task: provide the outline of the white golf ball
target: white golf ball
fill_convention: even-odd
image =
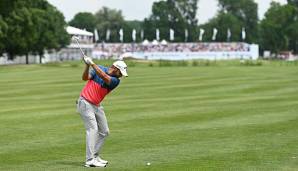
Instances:
[[[147,162],[147,166],[150,166],[152,164],[149,162]]]

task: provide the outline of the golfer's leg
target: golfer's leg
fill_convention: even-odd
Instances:
[[[92,106],[87,102],[86,103],[83,99],[83,102],[81,102],[81,118],[83,119],[86,131],[86,161],[91,159],[95,157],[94,155],[96,152],[95,153],[95,148],[96,140],[99,138],[98,133],[98,126],[97,121],[95,116],[95,112],[96,112]]]
[[[98,109],[96,113],[96,117],[98,125],[99,137],[96,142],[95,146],[95,150],[97,152],[93,155],[98,156],[99,156],[101,149],[103,145],[105,139],[109,134],[109,129],[106,117],[104,111],[102,107],[98,107]]]

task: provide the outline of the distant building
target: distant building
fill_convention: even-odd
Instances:
[[[79,48],[75,40],[71,39],[71,43],[67,47],[62,49],[58,52],[56,52],[46,55],[45,56],[43,63],[47,62],[56,61],[74,60],[78,60],[82,58],[82,56]],[[72,37],[75,36],[80,38],[79,43],[80,41],[80,45],[84,52],[87,56],[91,56],[94,47],[93,40],[93,33],[89,32],[88,31],[79,29],[74,27],[68,26],[66,29],[67,33]]]

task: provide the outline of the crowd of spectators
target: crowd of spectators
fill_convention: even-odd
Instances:
[[[94,50],[103,53],[112,55],[125,53],[130,52],[242,52],[249,51],[250,44],[239,42],[232,42],[230,43],[178,43],[156,44],[147,44],[145,45],[141,43],[137,44],[137,43],[133,44],[129,43],[106,43],[98,44],[95,48]]]

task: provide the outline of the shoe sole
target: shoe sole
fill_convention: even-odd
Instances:
[[[83,165],[88,168],[93,167],[106,167],[107,165],[106,163],[104,166],[100,166],[90,165]]]

